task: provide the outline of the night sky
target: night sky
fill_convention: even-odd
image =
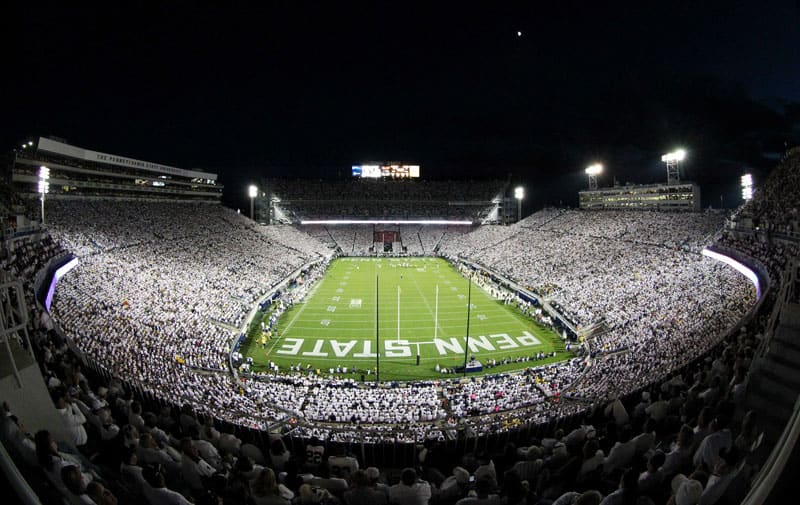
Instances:
[[[738,177],[747,170],[762,178],[783,150],[800,141],[800,0],[754,2],[585,2],[363,2],[266,2],[258,7],[207,6],[192,2],[132,2],[130,10],[112,9],[107,4],[85,7],[20,3],[4,7],[5,68],[0,145],[7,152],[28,136],[54,135],[78,146],[150,161],[217,172],[226,186],[226,204],[242,205],[246,185],[257,176],[347,177],[350,165],[367,160],[402,160],[421,164],[422,178],[468,178],[507,177],[528,187],[527,211],[552,203],[576,204],[578,190],[587,183],[582,169],[596,160],[608,167],[600,182],[657,182],[666,178],[660,155],[681,145],[689,151],[684,177],[702,184],[704,205],[736,206]]]

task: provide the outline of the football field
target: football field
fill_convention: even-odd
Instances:
[[[436,370],[455,368],[464,364],[465,354],[483,364],[485,373],[513,370],[566,359],[568,355],[558,335],[525,316],[514,307],[496,300],[476,283],[471,283],[448,262],[440,258],[360,258],[352,257],[333,260],[323,277],[304,299],[284,313],[278,321],[275,333],[264,348],[259,341],[248,341],[242,349],[243,355],[253,357],[253,371],[267,371],[269,360],[279,366],[281,372],[289,372],[290,365],[327,376],[332,374],[359,379],[363,373],[367,380],[373,380],[379,358],[381,380],[406,380],[453,377]],[[523,362],[521,358],[556,351],[556,357]],[[492,359],[509,363],[491,368],[486,367]],[[469,334],[466,328],[469,311]]]

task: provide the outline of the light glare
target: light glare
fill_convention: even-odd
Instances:
[[[661,157],[662,162],[679,162],[684,160],[687,155],[687,151],[683,149],[677,149],[677,150],[666,154]]]
[[[248,189],[249,196],[250,198],[254,198],[257,197],[258,193],[258,188],[254,185],[250,185]]]
[[[751,174],[746,174],[741,177],[742,199],[746,201],[753,199],[753,180]]]
[[[603,170],[603,165],[599,163],[595,163],[595,164],[588,166],[585,170],[586,174],[591,176],[595,176],[600,174]]]

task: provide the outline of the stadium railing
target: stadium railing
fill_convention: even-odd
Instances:
[[[41,505],[41,501],[22,474],[3,444],[0,442],[0,466],[8,482],[13,489],[19,502],[24,505]],[[11,500],[15,499],[12,496]]]
[[[800,397],[798,397],[794,405],[792,416],[756,478],[748,494],[741,505],[760,505],[766,503],[778,480],[784,472],[787,462],[792,455],[800,435]]]
[[[767,355],[772,338],[778,325],[780,310],[774,310],[770,316],[765,329],[764,336],[755,353],[755,358],[762,358]],[[777,308],[788,301],[790,294],[790,287],[796,276],[796,268],[793,273],[788,275],[790,280],[784,278],[788,276],[784,273],[780,273],[780,281],[781,289],[777,296],[775,304]]]
[[[786,426],[756,478],[748,494],[743,502],[743,505],[755,505],[765,503],[772,492],[776,483],[783,472],[789,459],[792,455],[800,435],[800,396],[794,403],[792,414]],[[781,289],[775,303],[775,308],[770,316],[764,338],[756,353],[756,358],[763,358],[768,352],[771,339],[777,326],[782,307],[796,299],[795,287],[797,280],[798,262],[793,260],[782,279]]]

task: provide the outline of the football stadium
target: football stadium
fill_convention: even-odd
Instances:
[[[484,5],[480,11],[377,3],[358,9],[340,3],[307,8],[268,2],[260,8],[163,4],[139,18],[120,13],[106,21],[100,11],[29,6],[12,16],[14,48],[0,175],[0,482],[6,503],[33,505],[776,505],[796,502],[800,429],[800,123],[794,55],[782,53],[798,36],[784,26],[798,8],[769,14],[756,31],[748,31],[756,6],[648,8]]]
[[[796,251],[794,221],[781,222],[783,205],[794,205],[793,174],[800,161],[798,149],[788,151],[765,183],[735,212],[660,209],[670,193],[644,188],[653,197],[623,210],[547,208],[510,223],[504,218],[513,188],[501,182],[440,184],[389,176],[354,178],[312,188],[327,204],[306,197],[307,185],[277,180],[256,191],[262,216],[251,218],[221,205],[216,176],[85,149],[42,137],[15,157],[7,211],[16,218],[5,232],[5,326],[16,365],[7,380],[20,380],[31,358],[44,359],[44,382],[26,386],[26,396],[54,397],[56,409],[71,409],[72,423],[46,431],[105,458],[103,441],[148,437],[153,453],[180,472],[181,454],[162,453],[173,438],[160,424],[174,415],[173,429],[207,442],[203,458],[218,471],[235,457],[276,464],[274,451],[322,451],[330,461],[341,455],[352,465],[399,468],[431,446],[449,454],[499,451],[506,445],[552,440],[572,449],[533,445],[514,467],[533,480],[543,457],[567,458],[570,450],[596,446],[596,432],[622,425],[618,441],[636,441],[626,465],[652,448],[659,431],[681,428],[666,423],[673,408],[708,416],[712,404],[727,409],[714,422],[746,425],[758,411],[757,437],[742,449],[740,471],[757,472],[757,463],[781,438],[795,407],[775,389],[791,387],[785,355],[797,352],[781,313],[793,306]],[[37,459],[19,436],[8,439],[8,450]],[[345,469],[316,484],[335,495]],[[595,486],[620,469],[606,456]],[[631,439],[630,422],[644,431]],[[29,404],[17,398],[13,412]],[[703,451],[689,452],[701,464]],[[420,188],[430,198],[419,204]],[[460,208],[448,204],[458,194]]]

